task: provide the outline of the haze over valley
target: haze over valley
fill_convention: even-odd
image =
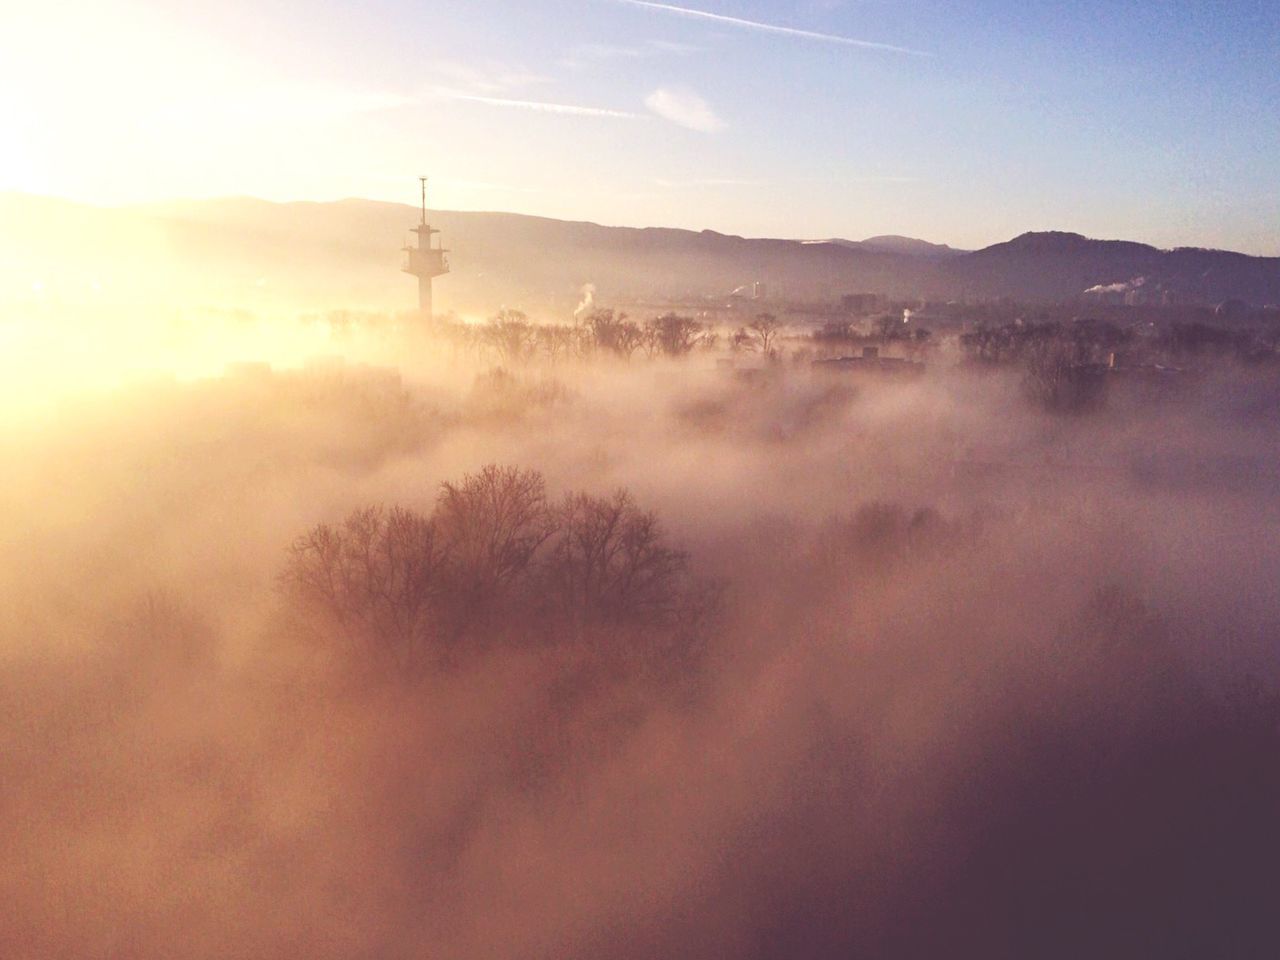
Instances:
[[[590,0],[174,5],[75,1],[6,12],[0,44],[0,198],[0,957],[9,958],[745,960],[1264,960],[1280,954],[1280,248],[1275,184],[1278,11],[1258,3],[881,5],[823,2]]]

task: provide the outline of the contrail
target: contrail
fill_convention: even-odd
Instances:
[[[567,115],[632,119],[646,119],[641,115],[619,110],[540,101],[531,101],[491,97],[438,89],[436,93],[448,99],[474,102],[494,106],[529,110],[539,112]]]
[[[928,52],[882,43],[855,39],[843,36],[771,24],[724,15],[648,0],[614,0],[619,3],[669,13],[688,18],[701,19],[764,32],[856,47],[916,56],[933,56]]]

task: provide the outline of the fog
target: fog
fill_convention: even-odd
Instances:
[[[1035,407],[1014,370],[977,373],[940,348],[922,378],[865,377],[790,360],[727,367],[701,347],[682,358],[569,358],[510,363],[444,338],[391,339],[359,332],[318,344],[315,328],[286,328],[254,365],[204,370],[230,357],[184,339],[173,348],[191,363],[178,377],[128,370],[11,407],[1,445],[0,800],[0,952],[7,957],[1136,957],[1271,956],[1280,943],[1277,710],[1280,386],[1270,371],[1221,362],[1174,396],[1153,401],[1114,390],[1102,407],[1067,416]],[[377,654],[386,635],[349,615],[353,593],[300,592],[299,539],[320,527],[341,538],[354,510],[401,507],[462,552],[459,511],[489,464],[545,482],[548,521],[517,573],[464,604],[455,578],[426,610],[420,670]],[[579,492],[601,502],[621,489],[658,523],[667,596],[622,614],[556,606],[576,533],[565,497]]]

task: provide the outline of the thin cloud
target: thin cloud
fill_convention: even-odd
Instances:
[[[649,95],[645,101],[646,106],[656,115],[685,128],[701,132],[710,133],[722,130],[726,125],[705,100],[690,91],[667,88],[660,88]]]
[[[478,103],[490,106],[526,110],[544,113],[575,116],[626,119],[644,119],[638,114],[614,109],[541,101],[522,100],[470,94],[447,90],[437,90],[435,94],[446,99]]]
[[[860,48],[917,56],[932,56],[927,52],[884,43],[856,39],[838,35],[766,23],[648,0],[614,0],[614,2],[671,14],[692,19],[699,19],[757,31]]]

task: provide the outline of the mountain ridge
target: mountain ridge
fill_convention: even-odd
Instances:
[[[578,302],[583,285],[594,284],[600,301],[662,301],[723,296],[746,283],[763,282],[771,295],[789,299],[833,302],[843,293],[870,292],[897,298],[962,299],[1008,298],[1030,302],[1071,300],[1094,288],[1136,283],[1179,302],[1213,303],[1236,297],[1258,305],[1280,303],[1280,258],[1190,247],[1165,250],[1132,241],[1094,239],[1066,231],[1030,231],[973,252],[891,234],[862,241],[811,241],[737,236],[707,229],[614,226],[498,211],[431,211],[430,218],[452,252],[453,272],[438,284],[440,302],[457,310],[486,311],[507,305],[560,310]],[[9,239],[18,262],[55,259],[65,271],[67,231],[104,236],[102,263],[148,259],[179,281],[205,291],[227,278],[230,292],[261,299],[263,288],[315,307],[357,304],[386,309],[409,302],[407,278],[399,276],[399,258],[420,211],[411,205],[360,199],[278,202],[246,197],[100,207],[22,194],[0,194],[0,214],[24,216],[29,232]],[[135,234],[145,239],[135,251],[128,248]]]

